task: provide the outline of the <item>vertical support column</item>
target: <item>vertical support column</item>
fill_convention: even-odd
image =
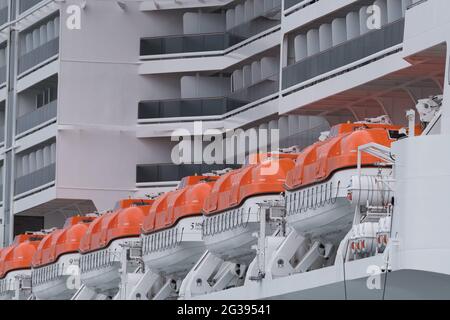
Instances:
[[[307,39],[306,35],[302,34],[298,35],[294,38],[294,48],[295,58],[295,62],[297,62],[307,57],[308,54],[307,49]]]
[[[331,25],[329,24],[322,24],[319,28],[319,45],[320,51],[324,51],[328,49],[332,46],[332,36]]]
[[[7,95],[5,109],[6,113],[5,122],[5,143],[4,180],[3,197],[4,215],[1,219],[1,236],[0,241],[3,246],[9,245],[12,241],[14,236],[14,221],[12,199],[14,195],[14,142],[15,130],[16,96],[15,89],[17,65],[18,47],[18,32],[12,27],[9,32],[8,39],[7,66],[7,84],[6,82]],[[11,0],[9,3],[10,21],[15,21],[17,1]]]
[[[350,40],[359,36],[360,34],[360,21],[358,12],[351,12],[347,14],[346,19],[346,26],[347,40]]]

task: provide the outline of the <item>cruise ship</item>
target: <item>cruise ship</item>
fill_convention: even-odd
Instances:
[[[450,225],[448,187],[450,183],[450,63],[447,48],[450,37],[449,0],[164,0],[112,1],[0,0],[0,300],[339,300],[450,299],[450,241],[446,235]]]

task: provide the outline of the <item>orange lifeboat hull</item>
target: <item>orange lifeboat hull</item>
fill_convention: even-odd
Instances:
[[[257,243],[257,239],[254,235],[260,228],[260,208],[259,204],[268,201],[278,201],[282,200],[283,185],[288,171],[293,168],[296,155],[290,154],[274,154],[259,158],[258,163],[245,166],[241,169],[235,170],[221,177],[216,183],[210,195],[205,202],[204,210],[203,238],[208,251],[224,260],[240,264],[248,265],[254,258],[256,253],[252,247]],[[277,226],[267,222],[266,227],[266,233],[270,234],[274,232]]]
[[[209,194],[214,183],[218,178],[213,176],[192,176],[183,178],[178,189],[167,193],[157,198],[144,222],[142,235],[143,249],[143,259],[146,267],[156,273],[165,275],[173,279],[182,279],[194,265],[206,249],[202,237],[202,227],[203,217],[201,212],[205,199]]]
[[[357,155],[358,147],[370,143],[376,143],[383,146],[390,147],[391,143],[395,141],[400,127],[389,125],[355,124],[344,124],[333,127],[331,135],[327,140],[316,143],[302,151],[296,162],[295,168],[288,173],[285,186],[286,190],[286,220],[288,225],[304,236],[310,238],[319,238],[328,242],[336,243],[345,236],[351,228],[355,212],[355,205],[348,200],[349,189],[352,179],[357,173]],[[382,160],[368,154],[362,153],[361,163],[362,167],[361,175],[372,177],[376,176],[385,177],[391,174],[389,166],[383,165]]]

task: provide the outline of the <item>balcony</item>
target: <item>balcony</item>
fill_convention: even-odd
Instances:
[[[51,58],[59,53],[59,37],[56,37],[33,50],[20,57],[19,60],[18,73],[20,74],[42,63]]]
[[[282,78],[282,88],[285,89],[316,77],[370,56],[399,44],[403,42],[405,22],[403,18],[384,26],[380,29],[372,31],[353,39],[349,40],[320,53],[313,55],[284,68]]]
[[[18,178],[15,181],[15,186],[14,195],[18,195],[32,190],[45,185],[55,180],[56,167],[55,163],[49,165],[31,173]]]
[[[163,182],[176,182],[187,176],[198,175],[211,172],[214,170],[221,170],[225,168],[235,168],[240,167],[240,165],[214,164],[215,165],[199,164],[183,164],[179,165],[173,164],[154,164],[150,165],[138,165],[136,172],[136,183],[147,184]]]
[[[20,1],[19,6],[19,14],[20,14],[31,8],[37,4],[43,1],[44,0],[18,0]]]
[[[139,103],[138,112],[138,119],[155,119],[170,118],[193,117],[219,116],[239,108],[246,104],[245,102],[225,97],[216,97],[212,98],[186,99],[161,100],[157,101],[144,101]]]
[[[18,118],[16,124],[16,134],[19,135],[40,125],[57,117],[57,99],[48,104],[36,109],[35,111],[26,114]]]
[[[9,7],[7,6],[0,8],[0,25],[2,25],[8,22],[9,12]]]
[[[163,36],[148,38],[142,38],[140,44],[140,56],[160,55],[218,51],[222,51],[234,46],[262,32],[280,24],[281,0],[265,0],[260,12],[248,20],[228,27],[226,32],[214,33],[190,34],[167,36]]]

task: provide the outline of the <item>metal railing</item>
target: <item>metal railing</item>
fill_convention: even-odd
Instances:
[[[140,56],[184,53],[210,51],[220,51],[232,46],[246,39],[239,37],[226,33],[207,33],[203,34],[180,35],[146,38],[142,38],[140,42]]]
[[[214,170],[221,170],[227,168],[235,168],[240,167],[240,165],[216,164],[211,165],[205,164],[183,164],[179,165],[173,164],[153,164],[149,165],[137,165],[136,179],[137,183],[150,183],[159,182],[178,181],[187,176],[198,175],[211,172]]]
[[[21,56],[19,59],[18,73],[20,74],[29,69],[43,62],[59,53],[59,37],[56,37],[31,51]]]
[[[9,8],[10,7],[6,6],[0,9],[0,25],[2,25],[8,22],[9,12]]]
[[[283,69],[282,82],[282,88],[285,89],[341,67],[357,61],[394,46],[402,43],[404,34],[404,18],[396,21],[384,26],[380,29],[372,31],[333,47],[327,50],[306,58]]]
[[[27,10],[31,8],[37,4],[43,1],[44,0],[18,0],[20,1],[19,6],[19,13],[22,13]]]
[[[54,163],[47,166],[28,174],[15,179],[15,190],[14,194],[17,195],[21,194],[39,187],[51,182],[55,180],[56,170],[56,164]]]
[[[184,117],[209,116],[221,115],[241,107],[246,104],[246,102],[228,98],[226,97],[215,97],[211,98],[178,99],[146,101],[140,102],[138,108],[138,119],[161,118]]]
[[[33,128],[52,119],[54,119],[57,115],[57,99],[48,104],[41,107],[18,118],[16,122],[16,134],[20,134]]]

